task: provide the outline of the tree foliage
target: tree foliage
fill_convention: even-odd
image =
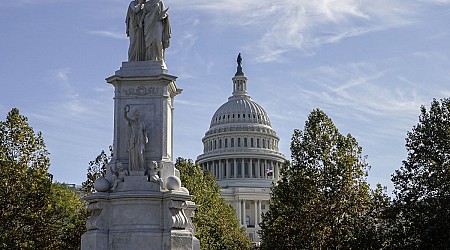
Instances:
[[[403,162],[402,167],[395,172],[392,178],[395,189],[394,205],[391,211],[394,219],[393,234],[393,248],[400,249],[450,249],[450,99],[439,100],[434,99],[429,110],[422,106],[418,124],[408,133],[406,139],[407,159]]]
[[[213,176],[209,172],[203,173],[199,166],[193,164],[192,160],[187,160],[179,157],[176,161],[176,167],[179,171],[183,186],[187,188],[193,196],[192,200],[199,206],[195,213],[193,221],[197,231],[196,235],[199,240],[201,245],[201,249],[252,249],[252,243],[245,233],[244,229],[240,227],[234,210],[231,206],[226,204],[224,200],[220,198],[220,187]]]
[[[113,153],[113,147],[109,146],[110,155],[108,156],[103,149],[100,154],[95,158],[95,160],[89,162],[89,165],[87,171],[87,177],[86,181],[82,183],[82,188],[84,193],[87,194],[95,192],[94,185],[95,180],[101,177],[106,177],[106,169],[108,162],[112,159]]]
[[[80,249],[81,245],[81,236],[86,230],[86,221],[88,217],[88,212],[85,208],[85,204],[81,199],[81,192],[75,190],[63,183],[52,183],[48,215],[51,221],[53,234],[52,233],[53,244],[47,248],[52,249]]]
[[[35,134],[33,130],[29,125],[26,117],[19,114],[19,110],[14,108],[8,114],[5,122],[0,121],[0,163],[1,167],[0,176],[0,206],[1,210],[0,233],[0,248],[29,249],[44,249],[47,244],[51,241],[51,235],[47,234],[47,225],[48,221],[46,216],[48,208],[48,200],[50,192],[52,177],[48,172],[50,163],[44,141],[41,132]]]
[[[52,177],[48,172],[50,162],[43,138],[40,132],[36,134],[28,123],[28,119],[20,114],[18,109],[14,108],[9,112],[5,121],[0,121],[0,180],[0,236],[0,249],[80,249],[80,230],[84,230],[84,205],[79,196],[62,184],[52,184]]]
[[[350,135],[345,136],[340,133],[331,120],[323,111],[317,109],[312,111],[305,124],[304,131],[295,130],[293,135],[291,144],[292,164],[284,166],[281,170],[281,180],[272,189],[271,201],[269,211],[263,215],[261,226],[262,249],[336,249],[341,248],[366,249],[379,248],[384,243],[380,242],[378,230],[376,224],[379,220],[380,214],[389,201],[380,186],[373,192],[366,181],[367,172],[369,167],[355,138]]]

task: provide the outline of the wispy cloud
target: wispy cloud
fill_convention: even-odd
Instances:
[[[257,31],[261,37],[256,45],[248,45],[247,50],[253,53],[260,62],[282,61],[284,56],[290,51],[297,50],[310,55],[316,48],[328,43],[334,43],[339,42],[349,37],[353,37],[411,24],[416,22],[422,6],[426,4],[448,4],[450,0],[407,1],[395,0],[382,0],[376,1],[362,0],[319,0],[315,1],[305,0],[287,0],[275,2],[271,1],[248,1],[232,0],[214,1],[194,0],[186,3],[182,2],[176,2],[170,3],[181,8],[194,9],[209,13],[218,20],[217,25],[233,25],[248,26],[253,31]]]
[[[70,67],[67,67],[58,69],[52,70],[49,71],[49,72],[51,76],[50,81],[55,84],[58,89],[60,89],[65,96],[65,98],[69,98],[69,99],[78,97],[78,93],[75,90],[70,82],[69,76],[71,72],[71,68]]]
[[[414,114],[422,101],[418,96],[412,82],[406,82],[403,77],[397,82],[388,82],[391,72],[376,65],[365,63],[360,64],[349,64],[335,66],[338,68],[319,68],[308,73],[308,77],[313,82],[317,82],[314,88],[300,88],[305,94],[305,98],[313,98],[322,103],[327,104],[331,107],[346,108],[352,109],[367,115],[374,115],[379,116],[392,115],[400,113],[407,115]]]
[[[95,31],[90,31],[87,33],[94,35],[109,38],[118,39],[122,40],[127,39],[127,38],[124,32],[120,32],[104,31],[99,30]]]

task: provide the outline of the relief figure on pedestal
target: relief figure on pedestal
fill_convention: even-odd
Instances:
[[[149,163],[147,167],[147,171],[148,181],[158,183],[160,184],[160,188],[163,189],[164,183],[163,185],[163,181],[161,178],[158,174],[163,168],[164,167],[162,162],[159,162],[153,161]]]
[[[124,109],[124,114],[125,118],[128,122],[130,129],[130,134],[128,147],[129,155],[129,171],[144,171],[144,158],[145,146],[148,142],[147,131],[145,125],[141,119],[141,116],[139,110],[135,110],[131,119],[128,115],[130,109],[130,105],[126,105]]]
[[[117,188],[118,184],[124,181],[125,176],[129,175],[128,171],[124,169],[122,163],[119,162],[114,165],[111,166],[111,169],[110,169],[113,175],[112,176],[112,185],[111,190],[115,190]]]
[[[128,10],[126,19],[127,29],[127,34],[130,38],[129,57],[129,61],[144,61],[151,60],[164,61],[165,57],[165,49],[169,47],[170,43],[171,30],[170,26],[169,17],[166,9],[162,0],[135,0],[130,3]]]

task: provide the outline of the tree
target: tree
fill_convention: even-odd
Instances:
[[[395,190],[394,205],[391,212],[395,224],[393,234],[393,248],[400,249],[450,249],[450,99],[446,98],[440,101],[434,99],[429,110],[421,105],[419,121],[407,135],[406,141],[407,159],[403,161],[402,167],[394,172],[392,179]]]
[[[44,249],[48,246],[52,236],[48,231],[48,220],[47,215],[49,196],[51,189],[52,177],[48,172],[50,163],[44,141],[41,132],[35,134],[26,117],[19,114],[19,109],[13,108],[8,114],[5,122],[0,121],[0,165],[1,169],[0,174],[0,206],[1,210],[0,219],[0,248],[15,249]]]
[[[82,183],[82,188],[84,193],[87,194],[92,193],[95,191],[94,186],[94,181],[100,177],[106,177],[106,167],[108,163],[112,158],[113,154],[113,147],[109,146],[110,155],[108,156],[103,149],[100,154],[95,158],[95,160],[89,162],[89,166],[87,170],[87,177],[86,181]]]
[[[240,227],[234,210],[231,206],[226,204],[224,200],[220,198],[220,187],[213,176],[209,172],[203,173],[200,166],[193,164],[192,160],[188,160],[181,158],[176,159],[176,167],[179,171],[183,186],[187,188],[193,197],[192,200],[199,206],[195,213],[193,220],[197,232],[196,235],[199,240],[201,245],[201,249],[252,249],[252,243],[245,233],[244,229]]]
[[[0,249],[80,249],[80,237],[85,227],[86,210],[79,194],[70,189],[64,184],[52,183],[52,177],[48,172],[50,163],[44,141],[41,133],[35,133],[28,123],[28,119],[20,114],[18,109],[14,108],[8,114],[5,122],[0,121],[0,180],[0,233]]]
[[[295,130],[292,139],[291,145],[292,163],[281,168],[281,179],[272,189],[271,200],[269,211],[263,215],[261,226],[262,249],[337,249],[341,248],[368,249],[379,249],[384,242],[379,242],[378,230],[375,224],[383,208],[389,202],[381,187],[373,192],[366,181],[367,172],[369,167],[355,138],[350,135],[345,136],[340,133],[331,120],[323,111],[317,109],[312,111],[305,124],[304,131]]]
[[[53,241],[51,246],[47,247],[50,249],[80,249],[81,245],[81,236],[86,230],[86,221],[88,217],[88,212],[85,208],[85,204],[81,198],[81,192],[75,190],[71,188],[66,184],[62,183],[52,183],[48,215],[51,221],[53,232],[52,237]]]

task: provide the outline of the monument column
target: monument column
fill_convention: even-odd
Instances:
[[[253,165],[252,158],[250,158],[249,161],[249,178],[253,178],[253,168],[252,170]]]
[[[258,201],[256,200],[254,200],[254,214],[255,228],[258,227],[258,212],[257,205]]]
[[[259,200],[258,205],[258,222],[261,222],[261,217],[262,211],[261,206],[262,200]]]
[[[260,167],[261,169],[260,163],[260,159],[258,159],[257,162],[256,170],[257,172],[257,176],[255,177],[260,178],[261,178],[260,171],[261,170]]]
[[[237,202],[237,211],[238,219],[241,226],[242,224],[241,209],[241,202],[240,198]]]
[[[236,165],[237,162],[235,157],[234,160],[234,178],[237,178],[238,174],[237,173],[237,163]]]
[[[244,198],[243,203],[243,210],[242,208],[243,213],[242,211],[243,217],[243,224],[246,228],[247,227],[246,220],[246,201]]]

